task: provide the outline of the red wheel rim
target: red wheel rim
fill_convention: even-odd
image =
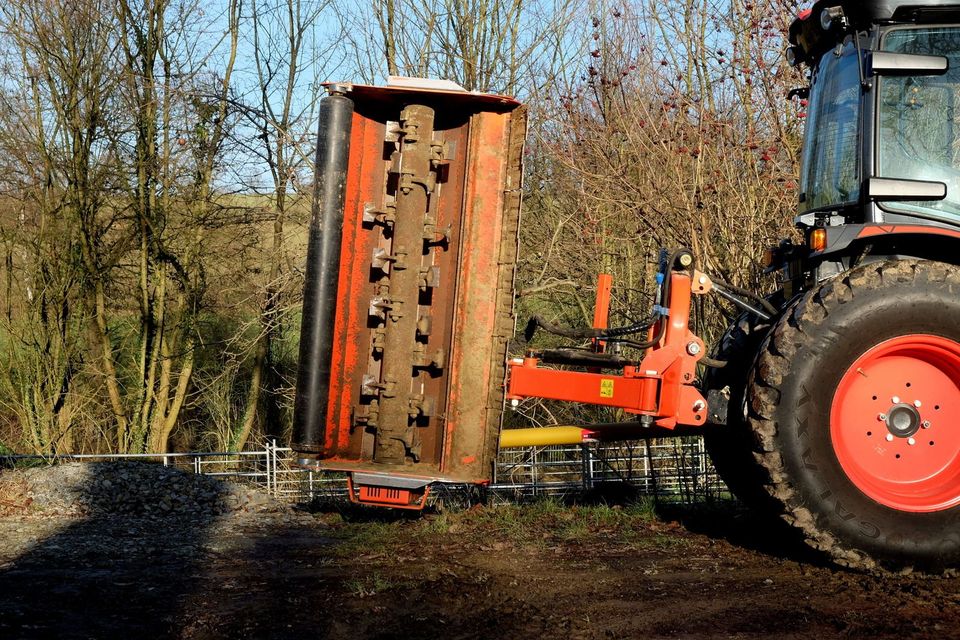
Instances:
[[[891,508],[913,512],[934,512],[960,504],[960,429],[953,428],[960,420],[960,344],[950,339],[931,335],[907,335],[881,342],[858,358],[842,377],[831,406],[830,428],[833,447],[844,472],[859,489],[876,501]]]

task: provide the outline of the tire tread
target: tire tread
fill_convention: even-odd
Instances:
[[[948,282],[960,286],[960,270],[947,264],[913,260],[900,260],[867,265],[849,272],[807,293],[790,307],[762,345],[748,388],[748,421],[754,435],[757,462],[766,470],[768,481],[765,489],[782,510],[780,517],[800,529],[809,545],[831,557],[837,564],[858,569],[874,569],[880,566],[880,561],[861,550],[848,548],[828,531],[820,527],[813,512],[802,503],[799,492],[791,481],[778,448],[778,428],[776,413],[780,394],[779,389],[799,348],[810,341],[817,329],[829,315],[830,309],[855,300],[857,292],[892,284],[915,284],[921,279],[934,283]]]

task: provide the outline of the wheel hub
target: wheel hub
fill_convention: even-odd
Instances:
[[[918,432],[922,423],[919,411],[912,405],[903,403],[899,403],[892,406],[887,412],[885,422],[889,433],[898,438],[909,438]]]
[[[893,509],[915,512],[934,512],[960,505],[960,429],[953,426],[960,424],[960,343],[940,336],[912,334],[889,339],[874,346],[856,360],[841,377],[830,410],[830,435],[837,459],[850,481],[865,494],[877,502]]]

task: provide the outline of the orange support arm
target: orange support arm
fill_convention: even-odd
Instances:
[[[656,393],[659,377],[630,377],[539,368],[537,358],[526,358],[520,361],[511,361],[508,397],[512,399],[535,397],[624,408],[634,412],[652,414],[656,412]]]
[[[689,330],[689,318],[692,295],[707,292],[706,277],[698,272],[695,285],[687,272],[671,271],[669,313],[658,320],[662,325],[651,332],[660,337],[638,365],[625,367],[619,375],[540,368],[537,358],[514,359],[510,362],[507,398],[513,401],[534,397],[616,407],[647,418],[648,423],[670,429],[679,425],[700,426],[706,422],[706,401],[694,385],[697,361],[704,356],[704,343]],[[595,322],[605,314],[596,311]]]
[[[598,276],[598,280],[593,322],[593,328],[600,329],[604,329],[608,328],[609,316],[609,310],[611,299],[611,294],[613,279],[611,274],[602,273]],[[606,342],[598,339],[594,339],[594,344],[597,351],[602,353],[605,349]]]

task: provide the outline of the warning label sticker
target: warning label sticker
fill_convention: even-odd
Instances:
[[[601,379],[600,386],[600,398],[614,398],[614,379]]]

